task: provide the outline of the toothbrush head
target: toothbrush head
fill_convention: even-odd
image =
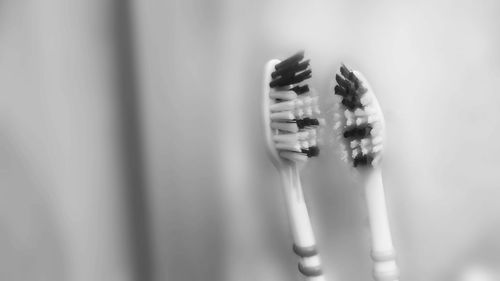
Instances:
[[[263,96],[263,116],[266,146],[274,164],[278,167],[295,163],[305,163],[307,159],[319,155],[319,150],[317,143],[317,128],[321,122],[314,116],[319,115],[318,98],[306,82],[311,76],[311,71],[309,67],[309,60],[304,60],[304,52],[302,51],[282,61],[272,60],[266,64],[264,75]]]
[[[381,160],[385,130],[384,118],[377,100],[368,82],[360,72],[350,70],[348,67],[343,64],[340,68],[340,74],[336,74],[335,78],[336,84],[333,89],[334,94],[336,97],[334,119],[334,129],[337,135],[337,139],[341,145],[342,158],[351,165],[356,168],[372,168],[376,167],[380,164]]]

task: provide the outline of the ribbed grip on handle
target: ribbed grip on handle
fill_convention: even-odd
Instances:
[[[302,247],[295,245],[294,243],[293,248],[294,253],[300,257],[311,257],[317,255],[318,253],[315,245],[307,247]]]
[[[376,281],[398,281],[399,279],[399,271],[397,267],[394,268],[394,270],[388,271],[378,271],[376,268],[378,267],[374,267],[373,275]]]
[[[298,266],[299,272],[303,275],[307,277],[315,277],[323,275],[322,269],[321,266],[307,266],[305,265],[301,262],[299,262]]]
[[[318,252],[315,245],[307,247],[301,247],[294,244],[293,249],[294,253],[301,258],[301,259],[298,265],[299,272],[306,277],[312,277],[321,276],[323,273],[322,269],[321,262]]]
[[[399,270],[396,263],[395,258],[396,258],[396,254],[394,250],[388,251],[371,251],[371,257],[374,263],[373,268],[373,275],[376,281],[395,281],[399,280]]]
[[[371,253],[371,257],[374,262],[379,262],[394,261],[396,257],[396,252],[393,250],[389,251],[372,251]]]
[[[289,174],[285,173],[282,174],[284,182],[289,183],[284,186],[285,195],[292,234],[294,242],[293,249],[294,253],[300,258],[298,266],[299,271],[306,281],[324,281],[325,279],[323,274],[321,258],[319,256],[313,231],[306,204],[304,198],[297,166],[293,165],[289,171],[288,169]]]

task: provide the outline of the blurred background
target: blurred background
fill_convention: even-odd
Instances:
[[[341,61],[365,73],[376,93],[386,118],[388,139],[383,167],[388,208],[403,281],[436,280],[500,280],[499,147],[495,143],[500,137],[499,123],[500,31],[500,2],[493,0],[465,1],[321,1],[266,1],[202,0],[152,1],[85,0],[20,1],[4,0],[0,2],[0,280],[216,280],[298,280],[279,177],[265,153],[260,112],[262,68],[268,59],[286,57],[304,48],[314,70],[311,83],[328,105],[330,83]],[[303,170],[303,183],[328,280],[370,280],[369,237],[366,212],[361,191],[335,153],[334,146],[326,139],[320,156]]]

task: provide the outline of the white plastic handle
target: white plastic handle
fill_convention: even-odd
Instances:
[[[385,197],[381,173],[380,170],[373,170],[365,174],[365,185],[366,201],[368,210],[372,240],[372,250],[371,255],[373,262],[373,275],[376,281],[395,281],[399,280],[399,270],[395,260],[396,254],[392,243],[392,239],[389,224],[386,207]]]

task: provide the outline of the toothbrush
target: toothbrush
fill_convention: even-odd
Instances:
[[[303,275],[305,280],[312,281],[324,281],[321,262],[301,186],[299,171],[311,157],[317,156],[319,152],[317,144],[317,131],[320,121],[314,117],[320,113],[317,104],[317,97],[309,88],[305,81],[311,77],[311,71],[309,67],[309,60],[303,60],[305,52],[301,51],[283,61],[271,60],[265,65],[263,92],[263,116],[266,145],[268,152],[273,163],[279,171],[281,177],[289,220],[293,238],[293,250],[300,259],[298,266],[299,272]]]
[[[333,90],[336,98],[334,118],[335,122],[334,129],[339,134],[337,138],[342,148],[342,158],[354,168],[354,173],[364,187],[370,225],[372,250],[371,255],[373,263],[373,278],[378,281],[393,281],[399,279],[399,271],[395,259],[395,252],[392,241],[387,214],[381,170],[381,159],[385,129],[384,117],[377,100],[369,84],[361,73],[353,71],[342,65],[340,69],[340,74],[336,74],[335,79],[337,83]]]

